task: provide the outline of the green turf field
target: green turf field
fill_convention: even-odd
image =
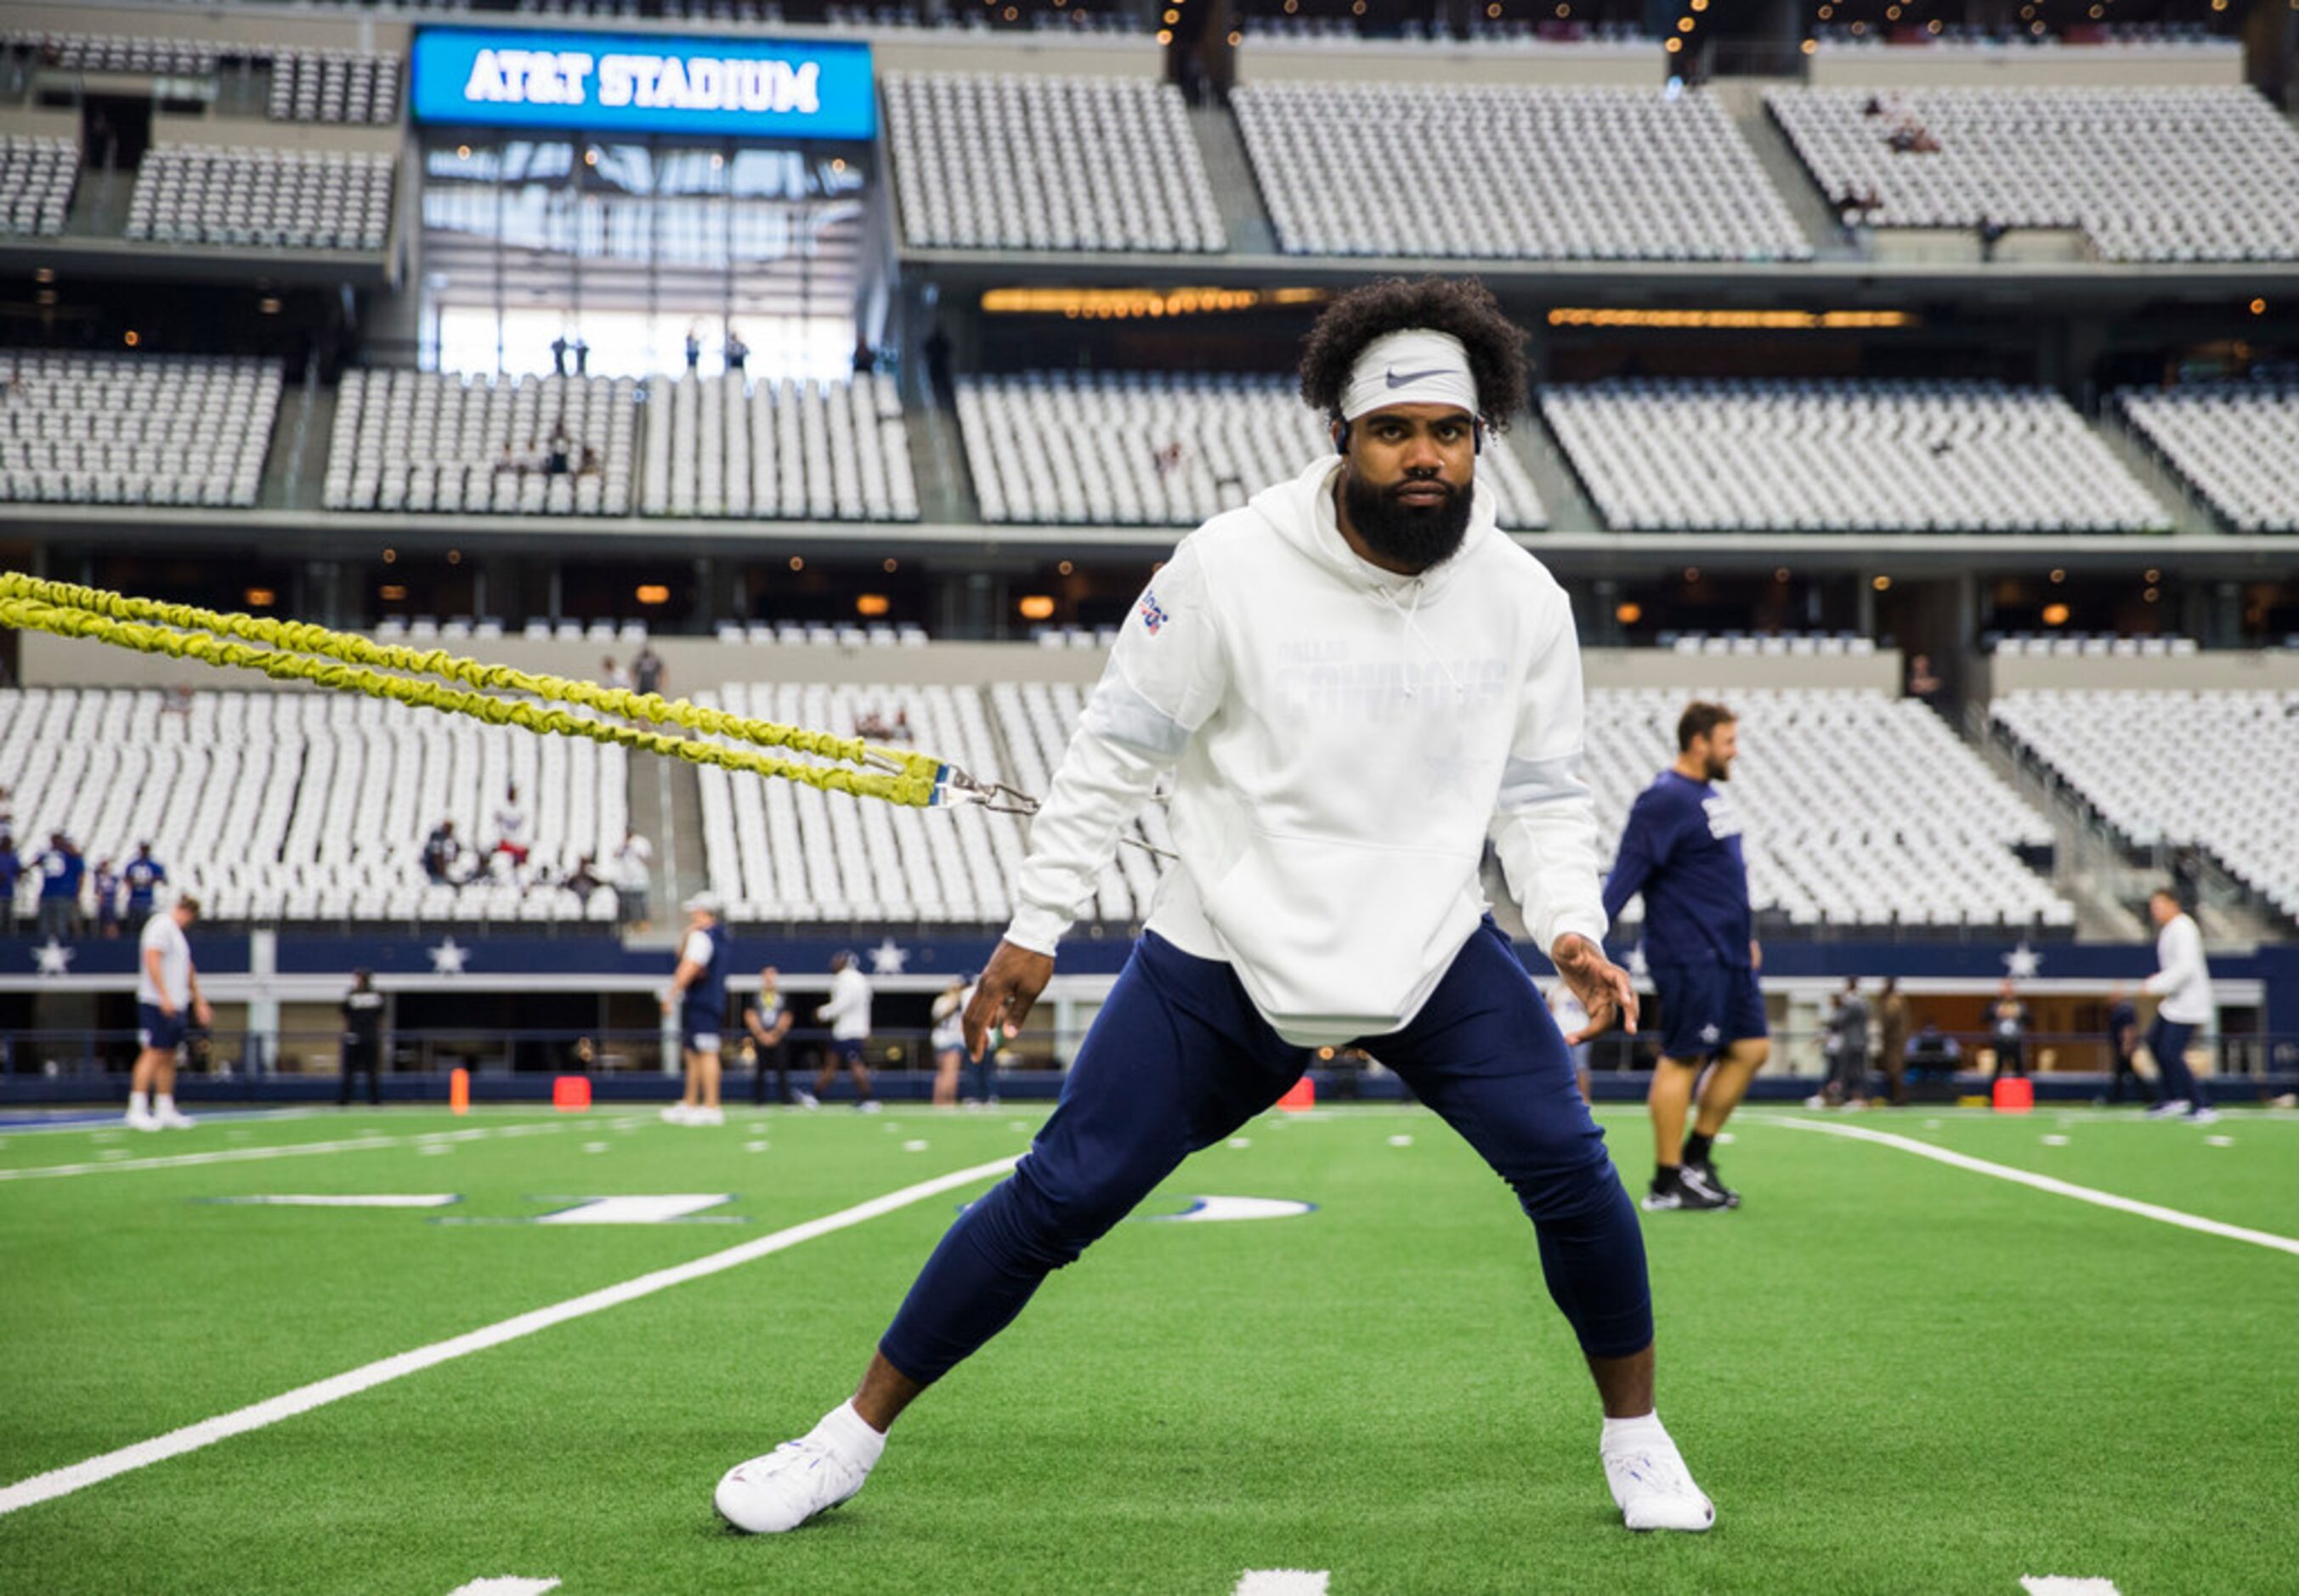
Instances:
[[[722,1530],[709,1500],[722,1469],[804,1428],[845,1392],[934,1237],[989,1178],[0,1516],[0,1592],[387,1592],[440,1596],[486,1575],[560,1579],[564,1592],[1231,1592],[1248,1569],[1330,1570],[1332,1596],[1406,1592],[2018,1592],[2026,1575],[2111,1579],[2125,1596],[2295,1589],[2292,1376],[2299,1256],[2041,1192],[1890,1148],[1788,1127],[1818,1115],[1750,1109],[1718,1159],[1747,1202],[1737,1214],[1644,1216],[1659,1312],[1663,1411],[1720,1515],[1707,1536],[1633,1537],[1619,1528],[1597,1461],[1595,1401],[1506,1190],[1430,1115],[1374,1109],[1266,1119],[1190,1163],[1145,1211],[1178,1211],[1193,1194],[1300,1199],[1314,1213],[1233,1223],[1128,1224],[1050,1284],[1016,1326],[912,1411],[864,1495],[801,1533],[752,1541]],[[1023,1150],[1033,1113],[733,1112],[723,1130],[676,1129],[639,1114],[395,1111],[212,1120],[188,1133],[0,1132],[0,1489],[357,1368]],[[2233,1112],[2213,1128],[2046,1110],[2022,1119],[1920,1110],[1840,1119],[2236,1226],[2299,1236],[2299,1115]],[[592,1197],[729,1193],[685,1223],[535,1225]],[[455,1194],[439,1209],[244,1206],[236,1196]],[[1647,1170],[1641,1114],[1604,1114],[1634,1190]]]

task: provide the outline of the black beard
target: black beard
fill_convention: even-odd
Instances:
[[[1730,764],[1711,759],[1706,765],[1706,778],[1711,784],[1730,781]]]
[[[1342,482],[1343,503],[1351,525],[1367,547],[1382,559],[1416,573],[1439,564],[1457,553],[1465,538],[1472,510],[1472,492],[1448,487],[1444,502],[1426,508],[1401,503],[1392,496],[1396,489],[1383,490],[1345,470]]]

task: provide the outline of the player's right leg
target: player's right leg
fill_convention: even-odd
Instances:
[[[1006,1328],[1051,1271],[1067,1264],[1145,1198],[1189,1153],[1224,1137],[1275,1101],[1306,1068],[1307,1052],[1284,1044],[1254,1010],[1228,965],[1193,958],[1145,934],[1095,1020],[1062,1086],[1059,1103],[1010,1177],[963,1212],[929,1258],[882,1341],[858,1397],[831,1412],[809,1435],[735,1467],[720,1482],[714,1502],[729,1523],[752,1533],[788,1530],[859,1492],[884,1445],[884,1431],[909,1401]]]

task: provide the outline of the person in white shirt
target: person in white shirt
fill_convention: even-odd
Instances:
[[[179,895],[170,910],[148,919],[139,938],[137,996],[140,1049],[131,1075],[131,1093],[124,1124],[139,1131],[191,1128],[194,1121],[176,1109],[173,1093],[177,1053],[183,1044],[187,1019],[203,1027],[213,1024],[212,1010],[201,993],[186,933],[200,914],[198,900],[187,894]]]
[[[649,841],[634,829],[629,829],[615,857],[619,919],[627,929],[643,933],[649,928],[649,898],[652,850]]]
[[[833,979],[829,1002],[817,1009],[817,1019],[831,1026],[831,1045],[817,1074],[814,1093],[818,1098],[828,1093],[841,1068],[846,1068],[856,1087],[859,1110],[876,1113],[880,1108],[865,1060],[871,1030],[872,990],[853,953],[842,951],[832,959]]]
[[[954,978],[934,1001],[931,1012],[934,1024],[929,1040],[937,1069],[932,1094],[933,1105],[938,1109],[955,1109],[958,1105],[959,1078],[964,1058],[963,1013],[969,981],[964,977]]]
[[[493,852],[509,856],[515,869],[523,869],[527,861],[531,846],[528,832],[528,816],[520,802],[518,786],[510,784],[504,800],[494,812],[494,819],[496,838]]]
[[[2208,1026],[2214,1016],[2214,1001],[2200,929],[2171,889],[2162,888],[2150,896],[2150,915],[2159,928],[2157,945],[2158,972],[2146,980],[2144,990],[2160,1000],[2146,1041],[2159,1075],[2161,1101],[2147,1111],[2147,1118],[2185,1118],[2201,1124],[2218,1119],[2204,1081],[2194,1074],[2185,1057],[2197,1029]]]
[[[1015,1035],[1053,974],[1056,942],[1094,894],[1127,826],[1170,769],[1174,851],[1141,936],[1075,1056],[1058,1107],[1009,1178],[965,1210],[919,1274],[851,1398],[803,1437],[727,1471],[713,1498],[722,1517],[749,1533],[785,1531],[860,1491],[901,1410],[1014,1319],[1048,1273],[1075,1259],[1197,1150],[1222,1141],[1294,1085],[1319,1046],[1360,1044],[1394,1070],[1507,1181],[1536,1229],[1545,1283],[1578,1337],[1605,1414],[1598,1458],[1628,1528],[1702,1531],[1715,1516],[1656,1413],[1652,1307],[1638,1216],[1575,1084],[1567,1044],[1634,1012],[1629,977],[1606,958],[1595,803],[1585,779],[1581,665],[1570,601],[1544,566],[1497,527],[1495,495],[1475,478],[1482,444],[1527,403],[1524,336],[1474,278],[1375,281],[1334,299],[1306,341],[1300,392],[1329,422],[1333,452],[1185,537],[1134,604],[1032,827],[1015,917],[964,1014],[969,1052],[995,1027]],[[1487,908],[1479,870],[1490,835],[1534,938],[1592,1016],[1587,1031],[1567,1039]],[[1474,1357],[1439,1302],[1428,1334],[1452,1362]]]
[[[717,895],[703,892],[685,903],[688,922],[670,989],[662,999],[662,1012],[678,1018],[685,1073],[683,1099],[661,1111],[666,1122],[692,1126],[717,1126],[725,1123],[720,1101],[722,1034],[726,993],[724,979],[724,936],[718,927],[722,906]]]

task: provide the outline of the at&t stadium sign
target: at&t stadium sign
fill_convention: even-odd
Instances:
[[[418,33],[413,55],[412,104],[418,121],[471,126],[553,128],[600,133],[675,133],[868,141],[876,132],[868,46],[837,42],[692,40],[581,33],[435,29]]]

